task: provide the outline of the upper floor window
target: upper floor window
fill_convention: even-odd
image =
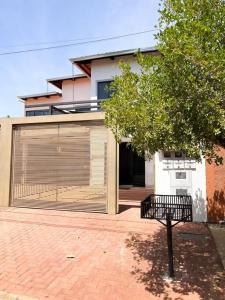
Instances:
[[[36,116],[49,115],[49,110],[33,110],[29,111],[26,111],[26,116]]]
[[[97,83],[97,95],[98,99],[106,99],[110,98],[113,92],[112,88],[110,88],[110,84],[113,82],[109,80],[107,81],[102,81]]]

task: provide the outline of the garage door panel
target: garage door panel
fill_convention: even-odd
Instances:
[[[107,210],[107,130],[101,122],[79,122],[48,125],[43,124],[37,125],[24,125],[16,126],[13,131],[12,183],[11,188],[11,205],[25,207],[41,207],[59,209],[79,210],[98,211],[102,212]]]

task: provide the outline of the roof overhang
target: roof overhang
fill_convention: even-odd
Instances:
[[[72,76],[68,76],[53,78],[47,79],[47,82],[50,83],[60,89],[62,89],[62,82],[68,80],[74,80],[82,78],[87,78],[87,75],[85,74],[79,74]]]
[[[80,62],[74,62],[80,70],[84,72],[88,77],[91,77],[91,61],[87,60],[88,61]]]
[[[22,96],[18,96],[17,98],[25,101],[29,99],[47,98],[49,98],[53,96],[62,96],[62,93],[56,92],[50,92],[46,93],[41,93],[28,95]]]
[[[135,55],[139,52],[144,53],[142,54],[159,53],[159,49],[153,47],[149,47],[147,48],[131,49],[127,50],[117,51],[99,54],[83,56],[74,58],[70,58],[71,63],[76,64],[78,68],[82,70],[86,75],[90,77],[91,75],[91,62],[94,60],[104,59],[108,58],[113,59],[117,57],[119,57],[131,55]]]

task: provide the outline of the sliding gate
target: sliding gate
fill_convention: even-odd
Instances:
[[[24,207],[80,211],[107,212],[107,130],[101,121],[83,121],[79,122],[48,124],[26,125],[18,125],[13,128],[12,180],[11,181],[11,206]]]

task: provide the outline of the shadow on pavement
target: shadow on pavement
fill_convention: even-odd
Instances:
[[[144,284],[147,291],[155,296],[164,295],[164,300],[177,299],[181,300],[183,297],[172,298],[168,289],[175,293],[183,295],[188,295],[192,293],[196,293],[200,299],[208,300],[213,299],[219,300],[225,299],[225,274],[219,257],[216,251],[214,242],[206,226],[201,224],[190,224],[179,225],[173,228],[174,254],[175,280],[171,282],[165,281],[163,277],[167,271],[167,254],[166,229],[164,226],[156,233],[152,236],[145,236],[137,234],[131,234],[126,241],[126,246],[132,251],[135,262],[132,273],[136,278],[138,282]]]

